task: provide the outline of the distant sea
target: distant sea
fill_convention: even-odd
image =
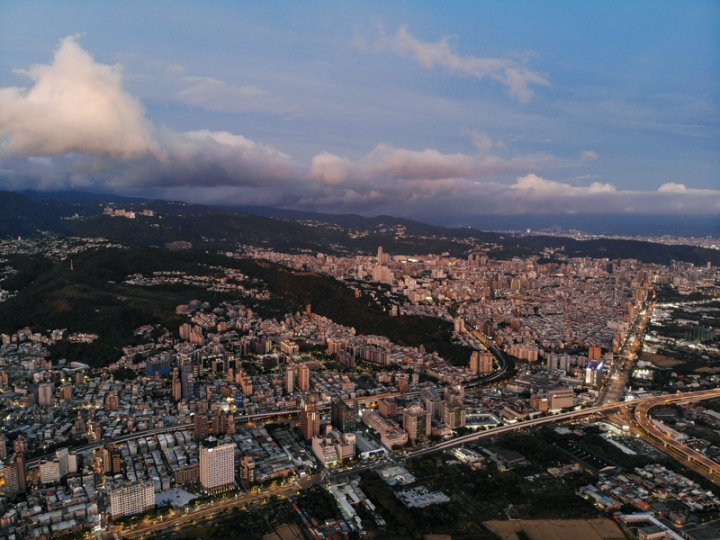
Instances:
[[[550,231],[568,232],[572,229],[592,234],[635,236],[654,236],[667,235],[683,237],[720,237],[720,215],[713,216],[641,215],[600,215],[554,214],[552,215],[494,215],[439,217],[424,216],[410,217],[430,224],[451,227],[470,227],[487,231],[525,231],[530,228],[532,232]]]

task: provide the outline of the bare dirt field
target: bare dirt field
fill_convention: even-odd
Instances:
[[[686,363],[684,361],[672,357],[661,355],[643,352],[640,357],[641,360],[651,362],[658,367],[663,368],[672,367]]]
[[[610,519],[604,518],[597,519],[561,520],[524,520],[502,521],[489,521],[483,523],[488,529],[498,535],[503,540],[519,540],[518,532],[523,532],[525,536],[531,540],[570,540],[574,539],[591,540],[622,540],[626,538],[617,524]]]
[[[302,532],[298,526],[294,524],[286,524],[279,527],[272,533],[266,534],[263,538],[263,540],[302,540],[305,538]]]
[[[703,367],[693,370],[697,373],[716,373],[720,372],[720,367]]]

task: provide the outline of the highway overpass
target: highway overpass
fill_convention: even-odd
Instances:
[[[720,398],[720,389],[656,397],[643,400],[635,409],[635,419],[638,425],[648,436],[650,440],[655,446],[676,458],[682,461],[686,461],[688,466],[703,474],[715,483],[720,484],[720,464],[710,459],[703,454],[674,439],[670,433],[663,430],[654,423],[649,415],[651,409],[658,406],[675,404],[679,405],[707,399]]]

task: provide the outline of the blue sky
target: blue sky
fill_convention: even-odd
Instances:
[[[613,213],[720,214],[720,4],[712,1],[627,2],[26,2],[0,2],[0,187],[46,189],[73,188],[214,203],[263,204],[322,211],[424,215],[546,213]]]

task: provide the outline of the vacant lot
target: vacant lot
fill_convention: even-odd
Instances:
[[[520,538],[516,533],[521,532],[531,540],[566,540],[570,538],[588,540],[623,540],[625,537],[616,523],[606,518],[582,520],[529,520],[495,521],[483,522],[484,525],[503,540],[516,540]]]
[[[660,368],[664,368],[675,367],[673,366],[684,364],[685,362],[672,357],[662,355],[643,352],[640,358],[642,360],[652,362],[656,366]]]

